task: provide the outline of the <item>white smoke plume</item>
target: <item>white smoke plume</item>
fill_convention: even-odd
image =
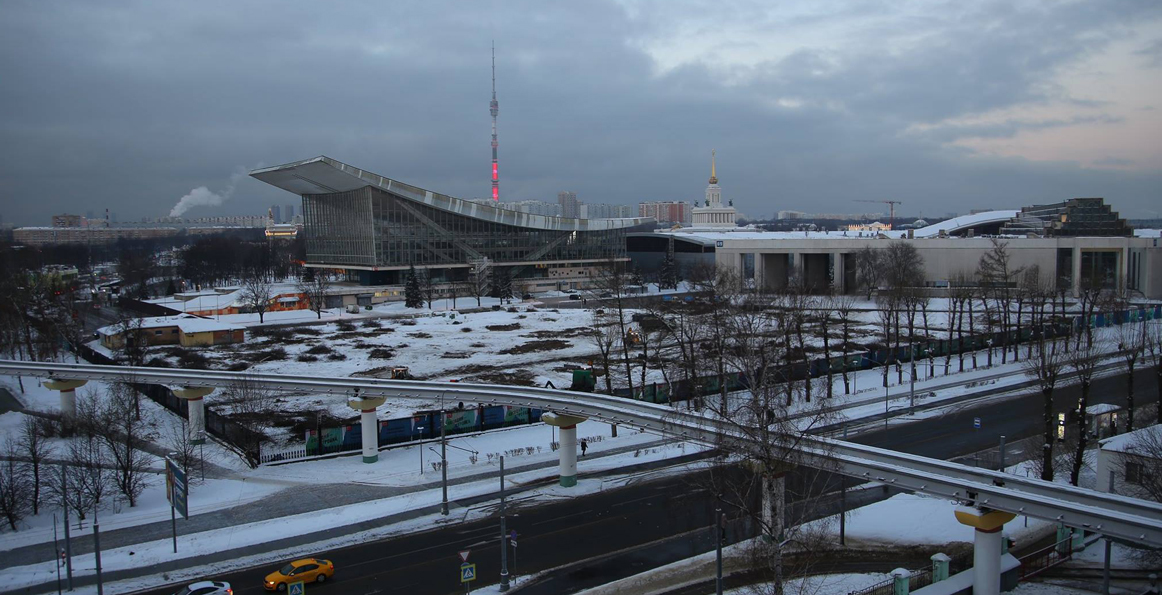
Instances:
[[[240,169],[231,176],[225,189],[220,193],[211,192],[206,186],[200,186],[192,190],[180,199],[170,212],[169,217],[180,217],[191,208],[199,206],[215,206],[220,205],[232,198],[237,184],[246,174],[245,169]]]

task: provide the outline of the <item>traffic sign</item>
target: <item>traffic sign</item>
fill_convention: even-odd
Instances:
[[[509,534],[510,539],[514,540],[517,539],[517,532],[515,529],[510,531],[510,536]]]
[[[476,569],[475,564],[463,563],[460,568],[460,582],[464,583],[472,581],[476,578]]]
[[[515,548],[517,547],[517,540],[513,539],[510,541],[512,547]]]
[[[173,459],[167,458],[166,489],[167,498],[173,507],[184,518],[188,519],[188,486],[185,473],[183,471]]]
[[[288,595],[305,595],[305,585],[303,581],[298,581],[290,584],[287,591]]]
[[[980,429],[981,427],[981,418],[979,417],[974,417],[973,423],[973,427],[976,429]]]
[[[459,552],[459,556],[463,562],[467,563],[466,562],[469,556],[470,552],[470,550],[464,550]]]

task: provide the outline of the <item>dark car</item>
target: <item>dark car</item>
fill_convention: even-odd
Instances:
[[[578,294],[570,294],[569,299],[574,300],[580,300],[581,298],[582,297]]]

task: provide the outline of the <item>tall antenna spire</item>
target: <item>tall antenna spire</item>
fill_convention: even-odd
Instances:
[[[499,201],[498,155],[497,125],[498,105],[496,94],[495,59],[495,45],[493,41],[492,50],[492,98],[490,104],[490,111],[492,119],[492,133],[491,137],[492,157],[492,200]]]

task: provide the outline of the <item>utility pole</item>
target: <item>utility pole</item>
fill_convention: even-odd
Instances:
[[[93,529],[94,545],[95,565],[97,585],[97,591],[98,595],[103,595],[103,585],[101,565],[101,555],[99,532],[99,523],[96,517],[96,512],[94,509],[94,518]]]
[[[67,496],[68,492],[67,475],[67,463],[61,463],[62,485],[62,501],[64,520],[65,554],[66,573],[68,590],[72,592],[73,588],[71,558],[71,545],[69,525],[68,505]]]
[[[725,515],[721,511],[720,505],[715,508],[716,530],[715,529],[716,552],[716,595],[723,595],[723,586],[722,577],[723,573],[722,554]]]
[[[507,569],[507,544],[506,519],[505,515],[506,511],[506,502],[504,488],[504,456],[500,456],[500,476],[501,480],[500,491],[500,522],[501,568],[499,591],[506,592],[509,590],[509,577]]]
[[[57,585],[58,595],[61,595],[62,590],[61,565],[61,559],[63,551],[59,548],[57,528],[57,518],[55,512],[53,515],[54,541],[54,555],[57,577]]]
[[[914,337],[910,337],[910,389],[910,413],[914,415],[915,409],[915,375],[916,371],[915,360],[915,344]]]
[[[846,476],[841,474],[840,476],[841,486],[840,498],[841,502],[841,506],[839,523],[840,531],[840,544],[845,546],[845,530],[846,508]],[[848,431],[847,424],[845,422],[843,430],[843,438],[845,442],[847,441]]]
[[[1109,595],[1110,591],[1110,568],[1111,550],[1112,542],[1107,536],[1105,540],[1102,589],[1103,595]],[[1114,494],[1114,473],[1111,471],[1109,475],[1108,486],[1108,493]]]
[[[448,498],[447,469],[446,449],[447,447],[446,436],[446,424],[447,420],[445,412],[442,405],[442,394],[441,397],[441,448],[442,490],[442,495],[441,514],[445,516],[449,515]]]

